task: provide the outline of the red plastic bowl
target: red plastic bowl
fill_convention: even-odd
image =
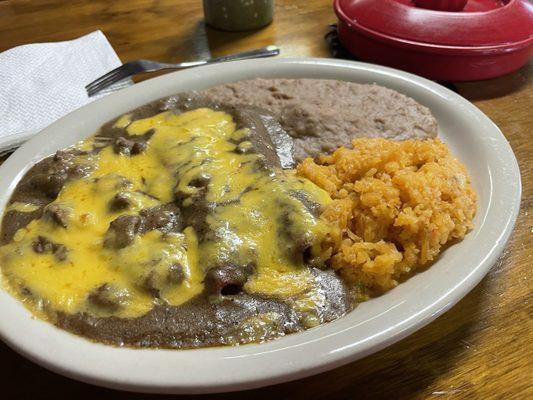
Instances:
[[[487,79],[511,72],[523,66],[529,59],[533,45],[533,4],[528,0],[470,0],[462,12],[438,11],[416,7],[412,0],[335,0],[334,8],[339,20],[338,28],[340,41],[346,49],[360,59],[409,71],[432,79],[456,81]]]

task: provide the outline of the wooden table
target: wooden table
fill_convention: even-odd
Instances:
[[[294,382],[238,394],[219,395],[215,398],[270,399],[300,398],[415,399],[520,399],[533,398],[533,343],[531,265],[533,261],[533,175],[531,165],[533,161],[533,101],[532,64],[513,74],[489,81],[455,84],[459,93],[474,103],[500,127],[511,144],[518,159],[522,173],[523,189],[522,206],[514,233],[503,255],[484,280],[456,306],[432,323],[406,339],[378,353],[359,361],[320,375]],[[144,58],[166,61],[178,61],[228,53],[274,43],[280,46],[285,56],[330,56],[329,50],[323,38],[328,25],[335,22],[330,0],[277,0],[275,23],[260,31],[251,33],[224,33],[206,29],[202,19],[201,0],[0,0],[0,51],[26,43],[72,39],[98,29],[104,32],[123,61]],[[146,398],[142,395],[117,392],[79,383],[54,374],[37,366],[0,344],[1,391],[3,398],[117,398]]]

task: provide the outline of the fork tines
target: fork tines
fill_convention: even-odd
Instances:
[[[90,97],[113,84],[124,79],[125,79],[134,74],[131,67],[131,63],[127,63],[111,71],[92,82],[85,87],[88,95]]]

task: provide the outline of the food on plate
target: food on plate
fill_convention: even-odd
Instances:
[[[127,113],[103,126],[94,136],[37,163],[19,180],[3,216],[0,240],[0,263],[6,288],[38,315],[69,331],[105,343],[138,347],[190,348],[266,341],[332,321],[351,311],[359,301],[393,287],[403,275],[434,260],[443,245],[454,239],[461,239],[470,228],[475,209],[475,198],[465,169],[434,136],[437,127],[428,111],[412,100],[383,88],[331,81],[295,80],[257,80],[212,88],[202,93],[187,93],[156,101]],[[336,86],[348,105],[356,92],[372,103],[382,104],[386,93],[395,98],[404,114],[395,127],[393,115],[382,112],[386,127],[369,132],[387,138],[358,138],[347,148],[296,163],[295,154],[303,156],[324,150],[324,140],[333,140],[333,129],[345,130],[335,147],[345,143],[348,123],[373,124],[363,114],[342,114],[336,126],[324,130],[325,139],[305,112],[300,113],[309,136],[297,132],[297,111],[288,118],[285,109],[304,110],[308,93],[295,100],[294,93],[310,91],[314,85],[326,100]],[[243,104],[243,92],[255,85],[272,93],[292,93],[294,103],[261,102],[249,92],[250,104]],[[331,119],[316,101],[315,118]],[[428,140],[391,141],[391,136],[400,139],[414,137]],[[232,89],[239,101],[223,98]],[[363,134],[354,129],[354,138]]]
[[[350,146],[352,139],[358,137],[380,137],[397,140],[433,138],[437,136],[437,123],[430,110],[412,99],[393,90],[377,85],[355,83],[335,80],[313,79],[254,79],[221,85],[209,89],[204,92],[213,101],[234,105],[253,105],[269,111],[294,140],[295,149],[294,154],[296,160],[300,161],[307,157],[315,157],[323,153],[329,153],[342,146]]]
[[[396,286],[401,277],[435,260],[444,245],[454,240],[461,240],[471,228],[476,208],[476,195],[472,189],[469,176],[463,164],[454,158],[445,144],[436,139],[422,141],[410,140],[398,142],[377,138],[368,139],[362,138],[353,140],[351,149],[341,148],[330,155],[322,155],[315,161],[309,158],[303,161],[298,167],[299,176],[306,177],[330,194],[333,201],[325,207],[322,217],[338,228],[335,240],[335,252],[330,261],[330,266],[339,272],[346,282],[358,285],[362,297],[381,292]]]
[[[322,246],[330,228],[319,216],[321,208],[331,200],[325,191],[281,166],[291,164],[290,139],[273,120],[263,121],[267,116],[254,109],[226,107],[182,96],[155,103],[121,117],[87,140],[40,162],[29,171],[16,188],[4,218],[0,254],[3,273],[12,289],[43,312],[60,327],[105,342],[137,346],[190,347],[259,341],[324,323],[345,314],[352,307],[347,288],[334,272],[326,269]]]

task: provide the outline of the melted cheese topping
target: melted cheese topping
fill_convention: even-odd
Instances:
[[[6,207],[6,212],[13,211],[15,211],[27,213],[35,211],[39,209],[40,207],[34,204],[19,202],[14,202],[10,204],[9,204],[7,208]]]
[[[313,297],[313,276],[298,255],[297,241],[305,241],[310,247],[311,257],[321,256],[321,245],[330,228],[310,213],[293,192],[303,192],[311,201],[322,205],[330,202],[329,196],[312,183],[289,172],[261,167],[262,156],[249,151],[252,147],[247,129],[237,129],[230,115],[209,109],[200,109],[179,114],[167,112],[132,122],[129,114],[117,120],[115,127],[126,128],[129,135],[134,137],[153,131],[147,147],[141,154],[131,156],[114,153],[112,146],[104,147],[99,153],[77,157],[76,162],[94,164],[92,171],[87,177],[67,182],[53,203],[69,211],[68,223],[65,228],[45,217],[33,221],[25,228],[19,230],[12,242],[0,248],[0,262],[11,287],[22,297],[31,299],[41,307],[67,313],[86,312],[101,316],[137,317],[145,314],[160,300],[176,307],[199,295],[204,289],[203,280],[208,269],[226,263],[255,266],[255,272],[245,285],[245,292],[283,299],[293,297],[299,309],[310,309],[321,299]],[[120,249],[109,249],[103,245],[111,222],[121,215],[136,215],[140,210],[174,202],[180,207],[192,207],[198,200],[209,206],[205,219],[208,239],[192,225],[179,233],[165,233],[155,230],[136,236],[132,244]],[[94,306],[87,298],[104,283],[119,288],[123,306],[112,311]],[[36,253],[33,247],[39,236],[66,247],[66,257],[60,259],[50,252]],[[126,210],[112,211],[108,205],[117,193],[125,194],[131,202]],[[178,283],[169,283],[166,277],[171,265],[181,265],[184,279]],[[160,291],[158,300],[142,286],[149,276]],[[34,211],[31,205],[13,203],[7,208],[25,212]],[[198,177],[209,177],[207,187],[203,189],[192,185]],[[87,150],[96,143],[94,137],[78,144],[77,148]]]

